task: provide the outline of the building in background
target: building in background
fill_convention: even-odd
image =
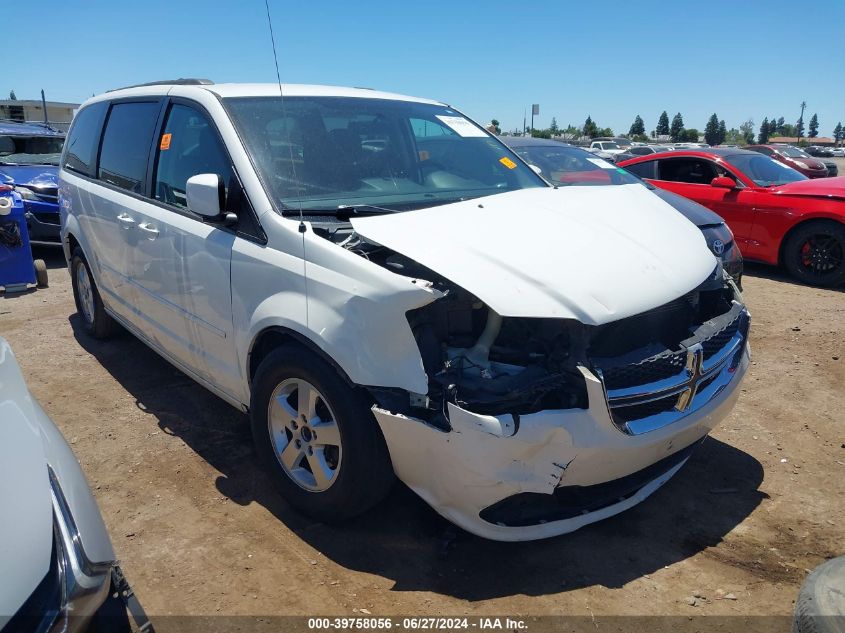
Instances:
[[[23,100],[12,99],[8,100],[0,100],[0,120],[36,123],[44,123],[44,108],[41,100]],[[51,127],[66,132],[74,115],[80,104],[46,101],[47,118]]]

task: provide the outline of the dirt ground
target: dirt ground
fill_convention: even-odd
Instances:
[[[73,304],[70,280],[57,252],[49,255],[50,288],[0,299],[0,332],[13,346],[31,390],[71,443],[96,495],[126,575],[152,616],[180,614],[503,615],[788,615],[807,571],[845,548],[845,292],[798,286],[774,269],[748,265],[744,294],[753,316],[752,337],[753,362],[737,406],[672,481],[635,509],[570,535],[539,542],[510,544],[485,541],[453,528],[401,484],[377,509],[343,527],[330,527],[307,520],[288,507],[256,467],[247,419],[124,333],[107,342],[95,342],[83,333]],[[719,590],[737,599],[718,599]]]

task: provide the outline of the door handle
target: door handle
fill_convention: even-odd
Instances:
[[[118,222],[122,225],[124,229],[128,229],[135,225],[135,221],[132,217],[125,213],[121,213],[117,218]]]
[[[149,240],[154,240],[158,236],[159,232],[152,224],[148,223],[142,223],[138,225],[138,229],[146,233]]]

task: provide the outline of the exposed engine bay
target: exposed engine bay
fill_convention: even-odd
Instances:
[[[502,317],[466,290],[415,261],[358,235],[348,224],[332,223],[314,227],[316,234],[399,275],[427,281],[445,296],[406,314],[418,346],[429,385],[429,393],[401,397],[396,394],[384,394],[391,410],[408,412],[446,431],[450,428],[445,406],[448,401],[474,413],[494,415],[510,413],[519,425],[519,415],[541,411],[588,407],[586,386],[579,365],[600,374],[603,369],[623,367],[681,349],[709,322],[731,311],[737,289],[726,280],[719,265],[702,285],[672,302],[646,312],[603,325],[591,326],[572,319]]]

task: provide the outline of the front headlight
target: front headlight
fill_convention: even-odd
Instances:
[[[35,200],[36,198],[35,194],[29,189],[25,187],[19,186],[15,186],[14,191],[18,193],[23,199],[28,200]]]

